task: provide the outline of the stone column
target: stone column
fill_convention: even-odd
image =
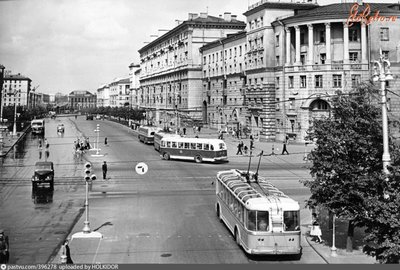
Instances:
[[[291,61],[291,33],[290,28],[286,27],[285,29],[286,37],[286,65],[290,65]]]
[[[362,53],[361,62],[364,63],[368,63],[367,54],[367,39],[366,28],[366,24],[362,22],[361,23],[361,55]]]
[[[313,43],[314,45],[313,34],[313,25],[311,24],[306,25],[308,26],[308,63],[309,65],[313,65],[314,63],[314,53],[313,55],[314,50]]]
[[[329,64],[331,63],[331,27],[330,23],[325,23],[326,33],[326,63]]]
[[[300,28],[299,26],[295,26],[295,36],[296,48],[295,63],[296,65],[300,65],[301,64],[300,59]]]
[[[346,22],[344,22],[343,25],[343,54],[344,64],[348,64],[349,62],[349,31],[348,26]]]

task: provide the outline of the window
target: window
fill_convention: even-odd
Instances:
[[[197,145],[196,149],[198,150],[202,150],[203,148],[203,144],[201,143],[197,143]]]
[[[389,28],[385,27],[381,27],[380,30],[380,40],[383,41],[389,41]]]
[[[278,98],[276,98],[276,110],[279,111],[280,109],[280,99]]]
[[[389,51],[382,51],[382,56],[383,54],[384,59],[389,59]]]
[[[276,66],[279,66],[280,62],[280,56],[276,56]]]
[[[210,146],[209,148],[209,144],[205,143],[204,146],[204,150],[209,150]]]
[[[295,104],[295,98],[289,98],[289,110],[294,110]]]
[[[353,74],[352,76],[351,74],[352,86],[353,88],[358,87],[361,81],[361,75],[357,74]]]
[[[278,77],[276,77],[276,89],[279,89],[280,85],[280,78]]]
[[[322,88],[323,86],[323,79],[322,75],[315,75],[315,87],[318,88]]]
[[[196,143],[190,143],[190,149],[191,149],[195,150],[196,148]]]
[[[321,53],[320,56],[320,58],[321,64],[325,64],[326,60],[326,54],[325,53]]]
[[[293,76],[289,76],[289,86],[287,87],[292,88],[293,88],[294,77]]]
[[[325,43],[325,30],[323,30],[319,32],[319,42],[321,43]]]
[[[356,42],[358,39],[358,34],[356,29],[350,29],[349,32],[349,41],[351,41]]]
[[[349,57],[350,61],[355,62],[358,60],[358,52],[349,52]]]
[[[276,47],[279,47],[280,40],[280,36],[278,35],[276,35]]]
[[[306,86],[306,76],[300,76],[300,86],[301,88],[305,88]]]
[[[333,87],[337,88],[341,88],[342,86],[342,76],[340,75],[333,75]]]
[[[306,56],[305,54],[301,54],[300,57],[300,61],[302,64],[303,66],[305,64],[305,60]]]
[[[257,231],[268,231],[269,229],[269,212],[267,211],[248,211],[247,214],[247,226],[248,230]]]
[[[317,110],[329,110],[329,105],[326,101],[319,99],[318,99],[314,101],[310,104],[310,108],[312,111]]]
[[[297,211],[284,211],[283,219],[284,225],[284,230],[287,231],[300,231],[300,225],[299,227],[300,222],[299,217],[299,212]]]

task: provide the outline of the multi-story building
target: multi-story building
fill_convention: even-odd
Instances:
[[[16,104],[18,106],[24,106],[28,107],[29,103],[29,99],[31,88],[31,79],[22,75],[19,73],[14,75],[7,71],[4,75],[2,95],[1,101],[3,106],[7,106]]]
[[[74,110],[78,110],[90,108],[95,108],[96,106],[96,95],[84,90],[79,90],[77,91],[72,91],[68,96],[69,108]]]
[[[138,102],[140,107],[146,110],[147,121],[157,125],[162,125],[168,123],[179,125],[178,118],[187,118],[202,119],[202,67],[201,63],[202,59],[199,50],[202,46],[236,32],[241,31],[245,28],[245,23],[236,19],[236,16],[226,12],[223,17],[216,17],[210,16],[206,13],[194,14],[189,14],[188,20],[184,21],[174,28],[148,44],[139,50],[140,58],[140,89],[138,97]]]
[[[129,66],[129,70],[130,70],[129,74],[130,86],[130,101],[131,107],[137,109],[139,106],[138,100],[138,95],[140,88],[140,83],[139,79],[140,75],[140,65],[136,65],[132,62]]]
[[[373,72],[372,60],[379,60],[379,52],[382,48],[383,55],[392,62],[392,73],[399,73],[400,50],[400,24],[392,18],[398,18],[400,14],[400,4],[368,4],[342,3],[320,6],[311,1],[296,3],[292,1],[262,1],[251,6],[244,14],[247,19],[247,46],[245,68],[247,82],[242,91],[245,95],[250,122],[247,123],[256,131],[260,131],[261,138],[269,140],[281,140],[286,136],[302,141],[313,120],[330,113],[330,98],[337,91],[348,92],[364,81],[369,81]],[[383,20],[371,21],[368,25],[363,21],[348,21],[350,15],[354,10],[354,4],[358,9],[358,15],[368,7],[372,16],[377,13]],[[398,90],[392,85],[399,85],[399,78],[394,82],[389,82],[387,86],[398,93],[388,95],[391,103],[399,105]]]
[[[212,128],[224,129],[228,126],[239,130],[246,124],[246,114],[247,110],[244,106],[244,99],[242,93],[242,89],[245,83],[244,67],[246,47],[246,32],[242,31],[235,34],[229,34],[228,37],[207,44],[199,49],[202,54],[203,78],[203,122],[208,124]]]
[[[109,98],[110,106],[113,107],[119,107],[130,106],[130,79],[128,78],[124,78],[122,79],[117,79],[111,83],[109,85]]]
[[[109,84],[104,84],[97,89],[97,107],[106,107],[110,106],[110,97],[109,88],[110,90]]]

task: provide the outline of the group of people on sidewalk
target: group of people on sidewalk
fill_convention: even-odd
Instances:
[[[45,148],[45,159],[47,160],[48,156],[49,158],[50,151],[49,149],[50,145],[47,139],[48,138],[44,138],[44,143],[40,137],[38,140],[39,159],[43,158],[42,157],[43,145]]]
[[[245,145],[243,141],[240,141],[237,147],[238,150],[237,151],[236,155],[243,155],[243,154],[247,155],[248,150],[252,151],[255,147],[254,146],[254,138],[251,134],[250,136],[250,146],[248,149],[247,145]]]

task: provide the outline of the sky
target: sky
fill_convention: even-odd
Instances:
[[[32,79],[32,87],[37,87],[37,92],[52,94],[59,93],[67,94],[75,90],[87,90],[95,94],[97,88],[103,84],[112,82],[116,78],[128,77],[129,71],[128,66],[132,63],[139,64],[139,55],[138,50],[143,47],[145,43],[152,40],[151,35],[164,34],[159,29],[171,30],[177,25],[175,20],[188,20],[188,13],[208,12],[209,15],[215,16],[228,12],[238,16],[239,20],[245,21],[243,14],[247,9],[249,4],[255,4],[258,0],[75,0],[0,0],[0,63],[13,74],[20,73]],[[318,0],[319,5],[340,2],[340,0]],[[379,2],[398,2],[382,0]]]

